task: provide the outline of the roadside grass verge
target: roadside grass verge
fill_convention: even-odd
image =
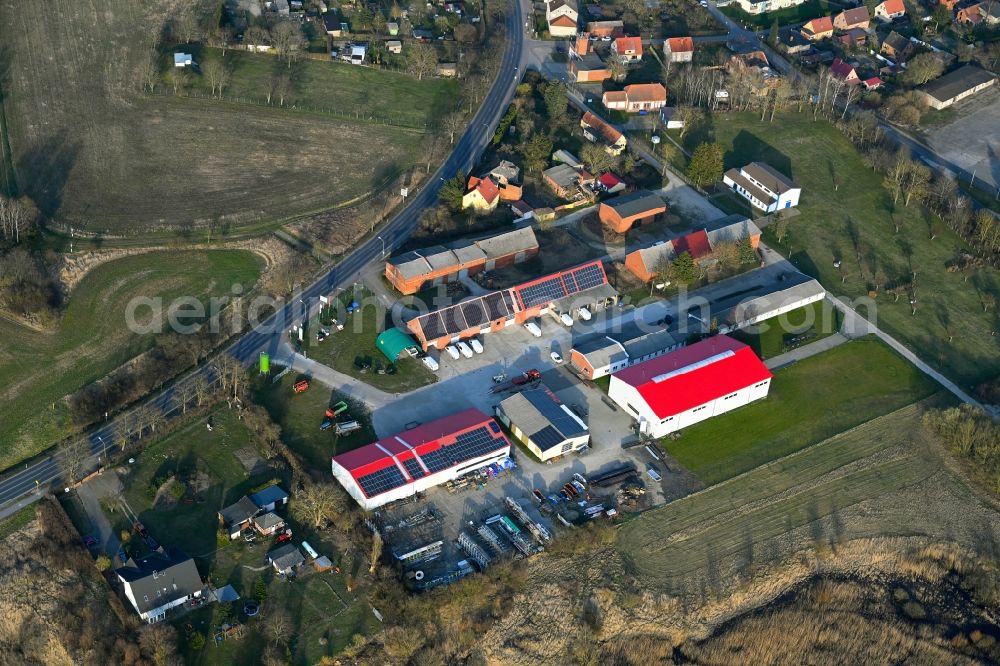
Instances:
[[[0,319],[0,429],[0,469],[6,468],[42,451],[52,443],[72,433],[74,429],[64,397],[105,375],[152,345],[154,334],[139,335],[129,331],[126,318],[129,302],[138,297],[162,298],[165,305],[178,296],[193,296],[207,306],[210,297],[231,294],[232,285],[239,284],[246,289],[257,281],[261,268],[261,260],[249,252],[228,250],[155,252],[114,260],[94,268],[76,287],[70,297],[61,321],[52,331],[39,332],[7,320]],[[149,316],[149,307],[136,310],[137,317]]]
[[[779,355],[791,349],[818,341],[839,331],[843,314],[824,299],[747,328],[732,332],[730,336],[749,345],[761,359],[768,359]]]
[[[665,449],[681,464],[709,486],[828,438],[838,433],[926,397],[938,390],[938,386],[877,339],[869,337],[846,343],[777,371],[772,380],[768,398],[686,428],[678,440],[664,440]]]
[[[298,376],[292,371],[276,384],[268,378],[258,379],[253,388],[254,401],[266,408],[273,420],[281,426],[283,442],[303,459],[304,463],[323,473],[329,473],[333,456],[376,441],[369,413],[364,406],[336,391],[332,391],[314,380],[308,390],[299,394],[294,393],[292,387]],[[320,430],[326,409],[342,400],[348,403],[349,409],[337,417],[338,421],[355,420],[361,425],[362,429],[340,436],[336,435],[333,428],[325,431]]]
[[[895,535],[906,536],[942,531],[913,503],[921,488],[944,486],[950,499],[965,497],[966,491],[943,472],[940,460],[920,423],[923,406],[915,403],[747,473],[643,514],[622,527],[617,544],[632,569],[644,580],[658,587],[689,591],[701,584],[703,594],[712,588],[721,587],[721,578],[735,573],[727,570],[735,563],[737,572],[751,578],[756,565],[803,547],[815,547],[819,553],[849,539]],[[868,509],[853,521],[847,509],[862,502]],[[942,511],[956,510],[956,506],[944,505]]]
[[[812,120],[811,114],[791,111],[776,115],[773,123],[760,121],[754,114],[738,113],[716,116],[705,128],[686,138],[694,145],[703,140],[717,140],[726,148],[725,167],[740,166],[754,160],[764,161],[789,176],[802,187],[800,215],[790,221],[788,235],[781,244],[776,241],[773,224],[764,231],[765,240],[805,272],[816,277],[830,291],[849,300],[875,295],[875,305],[861,312],[935,368],[967,388],[1000,374],[1000,336],[991,335],[997,326],[995,310],[984,311],[984,295],[1000,293],[1000,271],[983,266],[970,275],[947,271],[946,264],[967,247],[963,241],[914,203],[905,208],[902,199],[895,206],[880,177],[864,164],[851,143],[829,122]],[[916,274],[916,315],[904,294],[898,301],[884,290],[887,284],[911,279]]]

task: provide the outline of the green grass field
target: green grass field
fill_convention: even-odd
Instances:
[[[772,380],[768,398],[685,429],[678,440],[664,440],[667,451],[708,486],[823,440],[852,427],[926,397],[940,388],[877,339],[865,338],[846,343],[777,371]]]
[[[291,388],[298,377],[297,373],[291,372],[274,385],[269,378],[258,380],[254,387],[254,400],[265,407],[273,418],[282,428],[282,441],[309,465],[318,470],[329,472],[332,456],[370,443],[376,440],[368,412],[364,406],[322,386],[319,382],[313,381],[309,389],[303,393],[295,394]],[[320,427],[326,408],[342,400],[346,400],[350,406],[347,412],[339,416],[337,420],[346,421],[348,416],[362,425],[361,429],[342,436],[335,435],[333,430],[321,431]]]
[[[800,338],[802,342],[798,346],[818,341],[837,332],[841,326],[842,314],[827,301],[821,300],[749,328],[733,332],[729,335],[750,345],[758,356],[763,359],[772,358],[788,350],[788,345],[794,338]]]
[[[257,228],[348,202],[385,185],[388,178],[424,158],[427,135],[422,131],[292,108],[177,96],[163,83],[155,94],[141,93],[135,79],[143,51],[158,40],[177,3],[165,1],[109,0],[99,6],[56,0],[34,15],[15,0],[0,0],[0,19],[4,40],[4,113],[17,183],[46,216],[67,227],[111,235],[169,234],[197,227]],[[333,66],[316,75],[313,68],[331,63],[308,63],[292,88],[303,100],[353,116],[356,104],[397,104],[395,112],[415,126],[440,106],[427,100],[453,98],[449,86],[435,80],[403,84],[403,75],[372,71],[333,77]],[[247,66],[234,81],[234,92],[256,86],[253,68]],[[399,101],[408,95],[416,97],[412,105]],[[262,100],[263,90],[249,96]]]
[[[950,479],[935,449],[929,444],[920,426],[921,405],[911,405],[743,475],[645,513],[622,527],[617,545],[632,568],[645,583],[679,592],[721,587],[720,580],[736,571],[750,577],[758,564],[766,564],[801,547],[828,548],[851,538],[931,534],[940,536],[949,531],[949,519],[930,520],[928,515],[946,516],[969,500],[967,487]],[[867,508],[851,517],[851,509],[862,503]]]
[[[6,468],[42,450],[73,431],[64,397],[100,378],[151,345],[153,336],[132,334],[125,326],[128,302],[137,297],[162,297],[165,303],[178,296],[195,296],[205,303],[209,297],[231,294],[232,285],[241,284],[246,290],[257,280],[261,267],[260,259],[247,251],[219,251],[156,252],[117,259],[94,268],[74,289],[62,320],[52,332],[40,333],[6,320],[0,319],[0,427],[0,469]]]
[[[285,106],[294,105],[316,110],[328,110],[341,114],[360,114],[361,118],[374,117],[405,127],[421,129],[432,125],[436,119],[452,110],[458,87],[454,80],[430,78],[419,81],[407,75],[339,62],[308,59],[298,62],[290,69],[275,57],[229,49],[223,57],[218,49],[202,49],[199,60],[203,63],[211,59],[221,60],[232,74],[223,94],[227,98],[250,98],[264,100],[274,75],[289,75],[295,89]],[[206,94],[211,94],[211,84],[203,76],[195,78],[194,89]]]
[[[868,315],[881,328],[901,341],[928,363],[966,387],[1000,374],[1000,337],[990,335],[997,327],[997,312],[984,312],[981,294],[1000,293],[1000,272],[984,267],[969,279],[960,273],[947,273],[945,264],[966,244],[914,204],[894,207],[880,177],[865,166],[849,141],[835,128],[821,120],[813,123],[811,114],[790,112],[776,115],[774,123],[762,122],[753,114],[730,114],[719,116],[699,135],[686,137],[693,143],[713,137],[726,147],[725,167],[739,166],[753,160],[765,161],[792,178],[803,187],[799,216],[792,221],[783,245],[776,242],[772,228],[765,230],[765,240],[804,271],[817,277],[832,293],[852,299],[866,296],[874,284],[873,271],[882,285],[916,272],[917,312],[914,316],[905,297],[894,303],[894,296],[881,292],[876,299],[877,311]],[[856,252],[849,227],[856,230],[861,257]],[[843,259],[842,274],[834,265],[834,258]],[[896,234],[894,220],[901,229]]]
[[[336,370],[382,390],[395,393],[405,393],[435,382],[438,378],[417,359],[404,354],[395,362],[396,374],[378,374],[376,368],[380,365],[384,367],[389,364],[389,359],[376,348],[375,341],[382,328],[381,323],[377,321],[380,311],[374,306],[366,306],[359,312],[347,317],[342,331],[335,331],[327,340],[307,349],[310,357]],[[353,363],[357,357],[370,357],[373,367],[363,373]]]

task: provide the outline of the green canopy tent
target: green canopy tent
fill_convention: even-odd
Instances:
[[[376,340],[376,346],[390,361],[395,362],[404,351],[411,355],[415,355],[418,351],[414,340],[407,334],[397,327],[386,330],[379,335]]]

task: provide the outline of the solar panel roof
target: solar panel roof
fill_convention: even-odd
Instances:
[[[373,497],[398,487],[405,485],[407,482],[397,467],[393,465],[361,477],[357,479],[358,484],[368,497]]]
[[[417,479],[423,477],[425,474],[418,461],[414,457],[403,461],[403,464],[408,473],[413,479]]]

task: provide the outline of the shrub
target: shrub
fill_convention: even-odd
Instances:
[[[188,642],[189,646],[192,650],[199,651],[203,649],[205,645],[206,641],[205,636],[200,632],[194,632],[190,638]]]

